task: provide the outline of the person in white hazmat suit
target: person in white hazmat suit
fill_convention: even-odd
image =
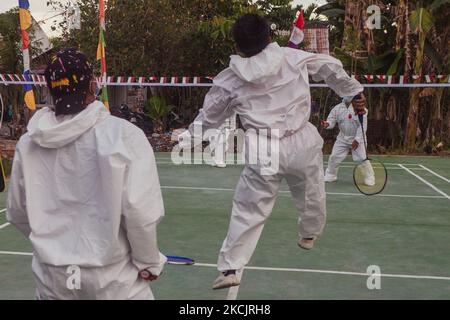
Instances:
[[[363,118],[364,132],[351,104],[348,106],[346,101],[343,102],[334,107],[328,116],[327,121],[324,121],[320,124],[325,128],[330,130],[334,128],[338,125],[340,132],[334,145],[332,153],[329,159],[328,167],[325,176],[325,182],[334,182],[338,180],[338,171],[340,165],[345,159],[351,149],[353,160],[358,163],[364,163],[364,183],[369,186],[375,185],[375,176],[370,161],[364,162],[367,158],[365,145],[368,120],[367,110]]]
[[[255,249],[266,220],[271,213],[283,179],[286,179],[300,216],[299,232],[300,236],[298,243],[301,248],[312,249],[315,240],[322,234],[326,219],[326,199],[324,180],[322,151],[323,141],[316,127],[309,122],[311,105],[309,76],[318,81],[323,80],[342,97],[354,97],[362,92],[363,88],[360,83],[348,76],[339,61],[327,55],[315,54],[289,48],[282,48],[276,43],[271,43],[269,23],[263,18],[254,14],[246,14],[237,20],[233,28],[233,34],[239,55],[231,56],[230,66],[215,78],[213,87],[206,96],[203,108],[197,118],[187,131],[179,136],[179,147],[183,150],[199,143],[202,139],[198,135],[210,128],[217,128],[234,113],[238,114],[249,136],[268,129],[267,138],[278,143],[278,150],[274,150],[279,164],[277,171],[265,170],[268,163],[264,157],[255,164],[247,162],[235,192],[229,229],[219,254],[218,263],[219,276],[213,284],[213,290],[239,285],[240,281],[236,271],[242,269],[249,261]],[[365,97],[361,94],[361,98],[354,102],[357,111],[363,113],[365,105]],[[254,148],[250,145],[246,150],[246,159],[253,157]]]
[[[58,299],[154,299],[148,281],[155,280],[161,273],[167,258],[158,251],[156,227],[164,215],[164,207],[154,155],[151,147],[143,132],[132,124],[110,115],[104,104],[95,100],[98,86],[85,56],[73,49],[58,52],[47,68],[45,76],[55,103],[54,110],[47,108],[37,111],[29,123],[27,132],[17,144],[12,171],[7,202],[7,219],[29,238],[34,250],[32,268],[35,278],[37,299],[49,300]]]

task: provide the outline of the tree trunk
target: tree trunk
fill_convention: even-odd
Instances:
[[[433,97],[431,118],[429,123],[430,129],[430,137],[433,143],[437,144],[443,140],[442,132],[443,122],[443,109],[441,104],[444,93],[444,88],[439,88]]]
[[[416,142],[418,134],[418,121],[420,98],[421,88],[415,88],[411,90],[410,102],[410,106],[408,112],[408,116],[406,130],[406,135],[405,146],[408,151],[414,151],[416,148]],[[416,75],[421,75],[422,71],[424,54],[424,48],[426,35],[424,31],[419,31],[419,42],[417,47],[415,64],[415,68],[414,70]],[[416,80],[415,79],[414,83],[419,83],[421,82],[420,78]]]
[[[411,36],[411,31],[409,19],[409,5],[408,0],[405,0],[405,28],[406,26],[405,35],[405,63],[404,74],[408,75],[410,71],[412,68],[412,52],[410,34]]]

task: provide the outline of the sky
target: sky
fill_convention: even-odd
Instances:
[[[47,7],[47,0],[30,0],[30,10],[34,18],[38,21],[45,20],[43,19],[49,18],[58,13],[52,9]],[[0,13],[7,11],[12,8],[18,6],[18,0],[0,0]],[[40,23],[45,32],[50,36],[54,35],[51,30],[51,26],[54,19],[51,19],[44,22]],[[62,2],[66,2],[66,0],[62,0]]]
[[[46,6],[47,0],[30,0],[30,9],[32,14],[38,22],[44,19],[46,19],[58,13]],[[0,13],[4,12],[18,5],[18,0],[0,0]],[[324,0],[295,0],[293,4],[298,4],[302,3],[306,8],[310,3],[323,4],[327,2]],[[45,23],[41,23],[42,28],[51,35],[51,31],[50,29],[53,19],[51,19]],[[61,0],[61,2],[65,2],[68,0]]]
[[[303,4],[305,6],[303,7],[307,7],[311,4],[314,3],[320,5],[324,4],[327,2],[324,0],[295,0],[294,3],[295,5],[299,4]]]

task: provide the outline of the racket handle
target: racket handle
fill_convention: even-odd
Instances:
[[[358,118],[361,124],[363,125],[364,121],[364,115],[358,114]],[[356,100],[360,100],[362,98],[361,94],[359,94],[355,96],[354,99]]]

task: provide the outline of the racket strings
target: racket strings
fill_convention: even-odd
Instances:
[[[387,171],[385,167],[382,163],[375,160],[367,160],[355,167],[354,176],[354,181],[356,185],[360,192],[367,195],[375,195],[381,193],[384,189],[386,185],[387,181]]]

